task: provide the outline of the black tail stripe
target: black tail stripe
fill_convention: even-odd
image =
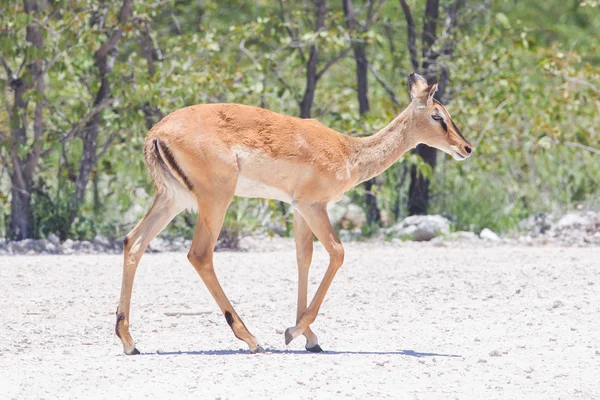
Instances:
[[[168,164],[170,168],[176,172],[183,181],[189,190],[193,190],[193,185],[176,161],[172,153],[168,147],[163,143],[160,144],[161,148],[166,159],[167,160],[163,160]],[[156,151],[160,155],[158,148],[158,139],[154,139],[154,143]]]

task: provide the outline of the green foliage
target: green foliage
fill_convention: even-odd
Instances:
[[[210,102],[234,102],[260,106],[298,116],[298,102],[303,94],[309,45],[316,43],[320,51],[319,69],[349,45],[340,2],[330,1],[324,30],[316,34],[312,28],[312,9],[302,2],[284,1],[286,20],[282,23],[278,1],[205,2],[201,1],[134,2],[134,16],[126,26],[109,79],[114,101],[99,112],[100,124],[99,151],[109,143],[95,168],[82,205],[72,226],[67,223],[84,141],[82,132],[73,129],[89,118],[100,83],[93,53],[107,40],[106,29],[91,23],[92,14],[103,10],[95,1],[51,2],[39,17],[44,23],[45,49],[25,53],[25,27],[28,21],[20,2],[10,2],[0,13],[0,50],[13,70],[34,56],[50,61],[44,96],[44,155],[37,170],[32,200],[38,236],[60,231],[73,238],[90,238],[98,234],[115,237],[124,235],[150,207],[153,192],[141,153],[146,131],[165,114],[191,104]],[[476,7],[461,17],[461,26],[455,34],[453,58],[443,60],[451,75],[448,107],[457,125],[476,148],[472,158],[460,165],[443,155],[435,171],[412,154],[379,177],[373,190],[389,224],[406,216],[407,171],[415,163],[421,172],[432,179],[432,211],[450,216],[456,229],[511,231],[520,219],[539,211],[560,212],[577,206],[598,207],[600,164],[593,150],[600,148],[600,9],[595,1],[551,0],[545,2],[500,0],[484,13]],[[351,135],[369,134],[387,124],[400,110],[370,74],[369,79],[370,113],[359,117],[356,98],[355,61],[348,56],[335,63],[318,82],[313,115],[328,126]],[[410,69],[405,20],[398,2],[389,1],[381,8],[377,22],[357,39],[365,42],[370,65],[405,104],[405,79]],[[265,229],[270,222],[283,227],[284,234],[291,235],[291,216],[287,207],[276,202],[235,199],[225,220],[227,239],[233,243],[250,230]],[[8,160],[11,95],[8,76],[0,72],[0,154]],[[2,236],[9,205],[10,181],[6,168],[0,166],[0,232]],[[164,235],[191,237],[196,217],[190,214],[176,218]],[[106,2],[106,24],[115,25],[121,2]],[[33,90],[27,93],[29,121],[40,94]],[[422,16],[424,1],[408,1],[418,21]],[[364,190],[360,186],[349,194],[354,201],[364,206]],[[25,156],[34,144],[31,139],[17,148]],[[149,34],[151,59],[144,52],[142,43]],[[364,2],[355,0],[357,10],[365,12]],[[288,30],[298,36],[298,43],[291,39]]]

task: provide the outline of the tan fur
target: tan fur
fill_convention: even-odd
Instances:
[[[286,343],[302,333],[307,337],[307,349],[314,351],[320,350],[316,336],[309,327],[316,317],[321,304],[337,270],[341,267],[344,255],[343,248],[329,221],[326,211],[327,203],[339,200],[344,192],[390,167],[403,154],[421,142],[444,151],[458,159],[468,158],[471,151],[470,145],[455,128],[447,110],[432,99],[437,85],[429,86],[424,79],[415,74],[411,76],[409,92],[412,100],[408,107],[387,126],[373,136],[359,139],[340,134],[313,119],[299,119],[259,108],[235,104],[209,104],[187,107],[174,112],[163,119],[148,134],[144,149],[145,159],[157,189],[155,204],[144,219],[126,236],[123,282],[116,329],[127,354],[135,354],[135,349],[128,329],[131,288],[139,259],[148,244],[175,215],[185,208],[198,208],[198,225],[188,257],[220,307],[235,335],[248,344],[252,352],[261,351],[256,338],[250,334],[225,295],[214,273],[212,254],[226,210],[234,195],[269,198],[288,202],[294,205],[294,219],[299,270],[298,312],[296,326],[286,331]],[[307,307],[306,286],[312,250],[312,231],[330,254],[330,265],[311,303]],[[443,117],[447,132],[440,122],[433,119],[433,115]]]

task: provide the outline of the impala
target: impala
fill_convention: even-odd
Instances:
[[[246,343],[252,353],[264,351],[257,340],[248,330],[226,296],[214,272],[213,251],[228,207],[234,196],[272,199],[287,202],[293,206],[294,228],[298,269],[298,292],[296,325],[285,331],[285,344],[300,335],[305,335],[307,351],[322,352],[310,325],[314,322],[327,291],[344,260],[344,249],[329,220],[326,209],[327,203],[338,201],[346,191],[386,170],[406,152],[421,143],[440,149],[459,161],[470,157],[472,148],[453,122],[446,108],[433,98],[438,85],[428,85],[426,80],[416,73],[409,76],[410,103],[404,111],[376,134],[365,138],[356,138],[343,135],[312,119],[300,119],[253,107],[236,104],[206,104],[187,107],[174,112],[163,119],[148,133],[144,148],[145,159],[156,189],[154,202],[147,214],[124,238],[124,264],[120,301],[117,309],[116,334],[121,340],[126,354],[139,354],[129,331],[130,302],[134,277],[140,258],[149,244],[174,217],[186,208],[198,210],[198,218],[188,258],[214,298],[235,336]],[[307,290],[308,274],[313,252],[313,233],[330,255],[329,266],[311,302],[307,308]]]

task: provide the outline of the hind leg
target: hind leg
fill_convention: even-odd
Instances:
[[[132,287],[137,267],[142,255],[149,244],[164,228],[173,218],[183,210],[183,207],[168,198],[166,194],[160,193],[155,196],[153,205],[146,215],[124,238],[124,262],[120,301],[116,312],[117,318],[115,329],[116,334],[122,342],[124,351],[127,355],[139,354],[139,351],[135,348],[134,343],[129,331],[130,303],[131,299]]]
[[[211,190],[204,190],[204,195],[198,200],[198,221],[188,258],[217,303],[227,322],[236,337],[247,344],[251,353],[255,353],[264,351],[256,339],[248,330],[226,296],[219,282],[214,270],[213,259],[214,248],[223,223],[226,211],[232,199],[235,185],[222,185],[219,189]]]

